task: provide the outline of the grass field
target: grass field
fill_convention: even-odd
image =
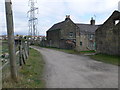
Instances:
[[[95,60],[107,63],[116,65],[120,65],[120,56],[107,55],[103,54],[98,54],[94,55],[90,55],[91,58]]]
[[[1,42],[2,46],[1,44],[2,53],[8,53],[8,44],[7,40],[1,40]]]
[[[8,52],[9,48],[8,45],[8,41],[6,40],[1,40],[0,43],[0,49],[2,49],[2,53],[8,53],[9,51]],[[15,48],[16,51],[18,51],[18,44]]]
[[[43,75],[44,63],[42,56],[39,52],[33,49],[30,49],[30,55],[27,61],[26,60],[26,65],[23,66],[19,71],[18,83],[13,82],[9,77],[4,80],[3,83],[3,88],[43,88],[45,87],[45,83],[43,79]]]

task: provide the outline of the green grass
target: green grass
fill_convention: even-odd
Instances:
[[[1,46],[2,50],[2,53],[8,53],[8,45],[7,40],[3,40],[1,44],[2,44]]]
[[[94,50],[88,51],[79,51],[79,52],[75,50],[66,49],[62,49],[53,47],[44,47],[42,48],[47,48],[56,50],[65,52],[71,54],[80,54],[91,53],[95,53],[95,51]]]
[[[2,54],[7,53],[9,52],[8,43],[8,41],[6,40],[1,40],[0,42],[1,46],[0,44],[0,49],[2,49],[1,52],[2,50]],[[18,50],[18,44],[15,49],[17,52]]]
[[[5,80],[3,84],[3,88],[45,88],[45,83],[43,79],[43,74],[44,64],[45,64],[43,60],[42,55],[37,51],[33,49],[30,49],[30,55],[27,61],[26,60],[26,65],[25,65],[19,70],[19,74],[18,81],[17,83],[13,82],[9,77]]]
[[[98,54],[94,55],[90,55],[91,58],[95,60],[107,63],[115,65],[120,65],[120,56],[109,55],[103,54]]]
[[[93,50],[89,50],[91,51],[80,51],[80,53],[95,53],[95,51]]]
[[[78,54],[81,53],[74,50],[67,49],[63,49],[52,47],[42,47],[45,48],[56,50],[60,51],[71,54]]]
[[[107,55],[103,54],[98,54],[96,55],[89,55],[92,59],[103,62],[115,65],[120,65],[120,56]],[[88,53],[95,53],[95,51],[94,50],[88,51],[82,51],[78,52],[74,50],[61,49],[52,47],[43,47],[46,48],[52,49],[65,52],[71,54],[79,54],[77,55]]]

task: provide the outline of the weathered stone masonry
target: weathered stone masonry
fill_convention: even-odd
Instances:
[[[47,38],[48,46],[60,48],[65,48],[70,49],[74,48],[76,41],[76,27],[77,27],[70,18],[71,17],[67,16],[66,17],[65,21],[63,21],[59,23],[53,25],[47,32]]]
[[[96,43],[96,49],[97,53],[100,53],[112,55],[119,55],[120,57],[120,12],[116,11],[115,10],[111,16],[110,16],[106,22],[104,22],[104,23],[101,27],[96,30],[96,39],[95,37]]]
[[[61,48],[72,49],[76,49],[78,51],[93,50],[95,50],[95,33],[96,29],[100,26],[99,25],[95,25],[95,20],[93,18],[90,20],[90,24],[85,24],[75,23],[71,20],[69,16],[67,16],[65,20],[66,21],[63,21],[59,23],[53,25],[47,32],[47,42],[48,42],[47,46]]]

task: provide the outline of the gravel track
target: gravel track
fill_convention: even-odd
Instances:
[[[113,65],[107,64],[101,62],[95,61],[86,56],[81,55],[77,55],[71,54],[66,53],[54,50],[43,48],[33,46],[31,47],[37,50],[42,54],[46,64],[45,65],[45,69],[44,78],[46,82],[46,87],[49,88],[118,88],[118,67]]]

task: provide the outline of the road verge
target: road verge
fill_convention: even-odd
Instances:
[[[43,76],[44,64],[45,64],[41,54],[39,54],[41,53],[31,48],[30,49],[30,55],[27,61],[26,60],[26,65],[24,65],[21,69],[20,67],[19,73],[18,82],[16,83],[11,80],[10,77],[8,77],[4,80],[3,81],[3,88],[44,88],[45,86],[45,81],[43,80]]]

